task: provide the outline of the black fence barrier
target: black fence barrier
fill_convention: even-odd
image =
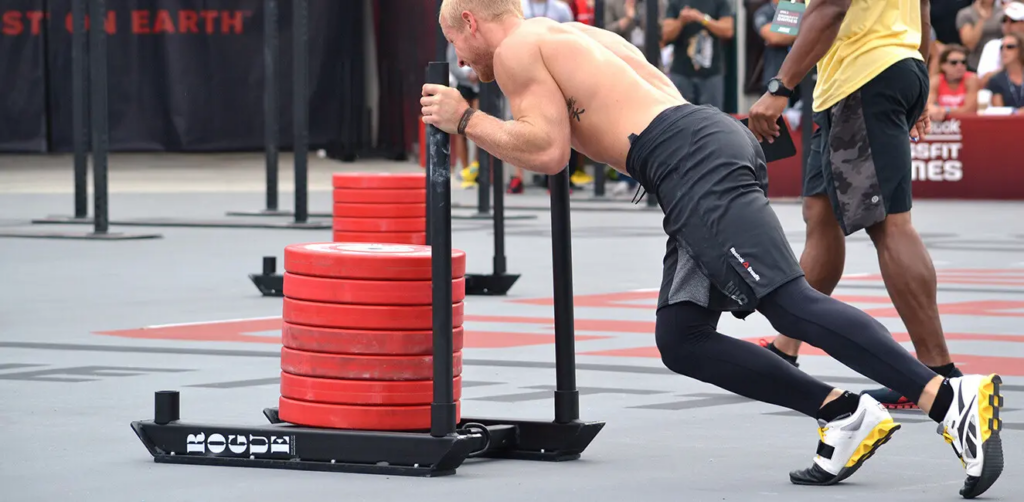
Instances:
[[[75,127],[72,131],[76,147],[76,159],[85,154],[82,150],[87,133],[91,138],[94,176],[94,214],[92,218],[82,217],[78,210],[79,201],[85,197],[84,188],[78,183],[80,174],[76,164],[75,181],[76,214],[70,217],[53,216],[32,220],[35,224],[94,224],[94,234],[106,234],[110,225],[131,226],[188,227],[329,229],[331,222],[308,222],[307,173],[308,110],[309,102],[307,90],[309,69],[306,39],[309,19],[308,0],[295,0],[291,3],[296,43],[291,46],[293,50],[293,63],[290,68],[295,96],[290,100],[294,126],[295,168],[295,220],[291,222],[184,219],[169,217],[158,218],[109,220],[108,211],[107,170],[107,156],[111,148],[111,117],[115,115],[114,107],[108,106],[111,97],[117,97],[118,87],[111,84],[110,76],[115,70],[111,61],[112,33],[116,33],[116,25],[109,23],[88,23],[90,19],[117,19],[106,11],[107,0],[73,0],[77,4],[87,5],[88,51],[84,50],[82,37],[73,37],[72,57],[79,58],[87,54],[87,61],[72,60],[72,68],[89,70],[89,92],[83,91],[84,80],[77,75],[70,80],[74,87],[72,109],[79,111],[89,109],[90,130]],[[74,9],[76,15],[82,9]],[[82,118],[76,111],[76,118]]]
[[[108,3],[102,24],[108,36],[110,151],[163,151],[172,152],[263,151],[267,137],[260,111],[263,107],[265,77],[264,2],[253,0],[120,0]],[[0,3],[0,57],[6,71],[0,72],[0,152],[73,152],[75,129],[83,124],[74,109],[74,55],[72,49],[73,6],[85,0],[5,0]],[[368,122],[365,91],[366,68],[350,62],[365,60],[365,27],[363,2],[315,1],[309,3],[309,139],[311,147],[349,151],[366,149]],[[277,102],[288,103],[292,94],[292,2],[283,2],[279,18],[280,65],[276,68]],[[279,109],[280,149],[292,149],[293,120],[290,108]]]

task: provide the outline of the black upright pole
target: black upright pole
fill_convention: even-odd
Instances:
[[[594,166],[594,197],[603,197],[606,193],[605,189],[606,181],[606,165],[595,161]],[[605,4],[605,0],[595,0],[594,5],[594,26],[598,28],[604,28]]]
[[[477,159],[479,166],[477,177],[478,191],[478,215],[489,215],[491,210],[490,187],[493,162],[500,160],[492,156],[482,148],[477,148]],[[496,117],[494,112],[496,100],[495,96],[496,84],[480,82],[479,86],[480,90],[478,99],[480,111]],[[468,157],[468,140],[467,142],[467,159]]]
[[[293,10],[293,33],[294,87],[293,94],[294,132],[295,223],[306,223],[308,219],[308,63],[308,0],[292,0]]]
[[[504,207],[504,184],[503,161],[495,156],[490,156],[488,175],[493,177],[493,196],[494,200],[493,209],[494,252],[493,263],[493,275],[498,276],[505,275],[507,268],[505,252]],[[487,113],[496,117],[504,117],[503,94],[495,82],[480,85],[482,90],[487,88],[489,97]],[[484,185],[480,185],[480,190],[484,191]]]
[[[661,69],[661,57],[660,46],[661,30],[659,20],[659,4],[657,0],[644,0],[644,5],[646,17],[644,29],[644,45],[646,58],[649,63]],[[647,207],[653,207],[657,205],[657,200],[654,193],[647,193]]]
[[[72,0],[72,22],[73,26],[72,49],[72,98],[74,165],[74,214],[76,219],[83,219],[88,217],[88,179],[87,181],[89,138],[87,98],[86,93],[88,77],[87,73],[86,50],[87,37],[85,23],[86,0]]]
[[[276,76],[278,55],[278,0],[264,0],[264,59],[264,86],[263,90],[266,178],[266,211],[278,211],[278,193],[279,117],[277,99],[278,88]]]
[[[569,202],[569,167],[556,174],[549,177],[549,186],[551,194],[551,226],[553,257],[552,265],[554,306],[555,351],[556,376],[555,405],[555,423],[565,424],[579,419],[579,395],[576,386],[575,365],[573,293],[571,236]]]
[[[436,61],[428,64],[427,75],[427,83],[436,83],[431,72],[432,65],[439,64],[447,61],[447,51],[448,43],[439,24],[437,22],[435,35],[436,39],[435,51],[436,53]],[[433,197],[432,182],[430,174],[430,153],[428,148],[427,176],[426,177],[426,202],[428,209],[426,217],[427,229],[433,228],[432,223],[433,218],[429,209],[433,204]],[[435,7],[431,19],[438,19],[443,0],[436,0]],[[442,85],[449,85],[449,76],[447,73],[444,78],[436,82]],[[426,234],[426,245],[432,245],[432,236],[429,230]],[[446,154],[449,161],[445,168],[449,173],[450,180],[450,154]],[[450,71],[450,66],[445,63],[445,68]],[[427,140],[429,146],[429,137]],[[450,145],[450,137],[448,141]]]
[[[454,434],[456,425],[456,411],[453,388],[453,352],[451,208],[450,161],[450,136],[433,125],[426,125],[428,191],[431,195],[427,211],[430,216],[428,232],[431,236],[433,357],[433,401],[431,407],[431,435],[437,437]],[[448,62],[432,62],[427,66],[428,84],[448,85],[449,67]]]
[[[106,10],[106,0],[91,0],[89,16],[91,20],[89,35],[91,90],[91,125],[94,189],[94,234],[107,234],[109,225],[108,216],[107,158],[109,141],[108,134],[108,93],[107,70],[107,34],[105,28]]]

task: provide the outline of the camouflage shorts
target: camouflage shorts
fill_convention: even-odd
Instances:
[[[815,114],[815,122],[819,125],[805,175],[803,195],[827,194],[831,200],[835,215],[846,236],[884,221],[888,214],[907,212],[911,207],[911,159],[909,131],[924,109],[928,94],[928,77],[924,65],[917,60],[909,59],[894,64],[872,80],[825,111]]]

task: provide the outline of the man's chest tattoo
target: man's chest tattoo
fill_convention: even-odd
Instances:
[[[577,106],[576,98],[571,97],[566,100],[568,113],[570,118],[571,119],[575,118],[579,123],[581,120],[581,115],[585,113],[585,109],[582,109]]]

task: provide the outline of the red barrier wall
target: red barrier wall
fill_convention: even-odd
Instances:
[[[1024,116],[969,116],[932,124],[932,132],[917,143],[912,142],[913,194],[915,198],[1013,200],[1024,200]],[[799,197],[802,183],[801,168],[802,150],[800,130],[791,131],[799,153],[793,157],[769,164],[769,197]]]

